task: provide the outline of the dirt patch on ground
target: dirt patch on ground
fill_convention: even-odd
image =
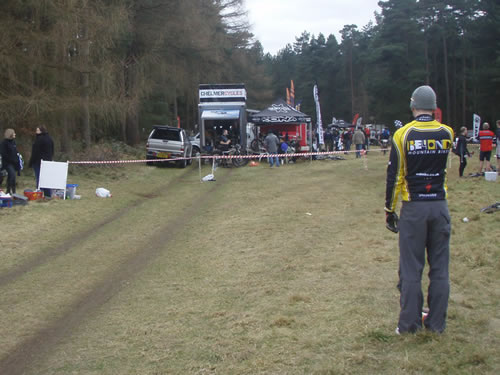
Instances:
[[[157,193],[135,193],[136,196],[146,199],[151,199],[156,198],[160,195]]]
[[[143,198],[132,202],[130,205],[119,210],[112,215],[103,219],[85,231],[73,236],[62,243],[58,246],[41,252],[36,256],[14,268],[0,275],[0,287],[4,286],[12,282],[21,276],[57,257],[91,237],[97,230],[117,220],[125,215],[129,212],[145,203],[144,198],[151,199],[159,196],[161,192],[166,190],[182,181],[184,175],[191,172],[187,171],[175,179],[166,184],[161,186],[150,193],[141,193],[135,194]]]
[[[0,361],[0,373],[14,375],[27,373],[38,360],[55,348],[62,339],[68,337],[86,319],[119,292],[132,279],[159,255],[166,244],[170,242],[196,214],[202,205],[210,204],[210,197],[213,192],[218,189],[225,180],[224,176],[220,181],[202,195],[187,208],[182,216],[169,225],[159,228],[149,242],[129,256],[123,263],[100,282],[88,293],[73,304],[49,325],[35,333],[32,337],[22,342]],[[96,228],[114,221],[142,203],[142,201],[137,201],[132,205],[125,208],[83,233],[70,239],[49,254],[37,258],[10,273],[9,278],[4,275],[1,280],[5,284],[67,250],[89,237]],[[171,181],[168,185],[175,184],[179,179]],[[165,185],[155,191],[165,190]]]

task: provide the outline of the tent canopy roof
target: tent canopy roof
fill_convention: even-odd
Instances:
[[[261,111],[250,116],[250,121],[255,124],[262,125],[291,124],[298,124],[307,122],[311,122],[311,117],[295,109],[289,105],[282,99],[279,99],[267,108]]]

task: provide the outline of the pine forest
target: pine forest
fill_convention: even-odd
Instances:
[[[464,125],[471,128],[474,113],[493,124],[500,116],[500,3],[496,0],[381,0],[372,24],[362,25],[347,24],[340,32],[340,39],[333,35],[313,35],[306,30],[295,38],[293,45],[286,45],[274,55],[264,52],[262,45],[252,34],[244,0],[1,0],[0,12],[0,131],[12,126],[22,136],[31,136],[36,125],[45,124],[56,138],[59,150],[70,153],[75,144],[84,149],[103,139],[119,140],[131,145],[141,143],[153,124],[176,124],[178,118],[183,128],[194,131],[197,121],[198,87],[199,83],[245,83],[248,94],[248,108],[260,110],[283,96],[292,79],[295,84],[295,101],[301,103],[301,110],[315,118],[313,85],[319,85],[323,123],[329,123],[333,117],[350,122],[357,113],[367,122],[392,125],[396,118],[404,122],[410,120],[409,98],[413,89],[422,84],[430,84],[436,91],[444,122],[456,129]]]

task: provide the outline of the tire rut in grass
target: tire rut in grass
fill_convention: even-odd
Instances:
[[[90,315],[94,313],[123,289],[123,287],[164,251],[165,245],[174,239],[176,235],[195,215],[203,205],[212,203],[208,198],[213,192],[224,184],[225,180],[231,173],[231,171],[223,177],[210,189],[205,192],[187,208],[183,215],[173,220],[165,226],[157,230],[155,234],[150,241],[126,258],[117,269],[112,271],[92,288],[89,292],[69,306],[63,313],[50,324],[39,330],[31,337],[21,342],[0,361],[0,374],[16,375],[29,373],[30,368],[38,361],[48,355],[52,350],[56,348],[60,341],[69,337],[75,329],[81,325]],[[125,210],[120,216],[124,215],[130,210]],[[78,241],[83,241],[86,237]]]
[[[157,196],[162,192],[169,189],[173,185],[177,184],[183,180],[186,174],[191,172],[187,171],[166,184],[161,186],[145,196],[141,195],[141,199],[134,200],[128,205],[120,209],[110,216],[105,218],[88,229],[74,235],[55,248],[42,250],[39,254],[7,271],[0,274],[0,288],[14,281],[23,275],[59,256],[65,253],[69,250],[92,236],[97,231],[121,218],[133,209],[139,207],[147,202],[146,198],[150,199]]]

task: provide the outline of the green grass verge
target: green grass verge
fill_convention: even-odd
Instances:
[[[79,184],[80,201],[53,201],[0,211],[3,232],[0,259],[0,272],[7,271],[81,233],[102,219],[118,217],[64,252],[1,288],[0,356],[7,355],[15,347],[47,325],[58,321],[62,312],[121,269],[129,256],[155,250],[151,263],[130,276],[108,301],[89,313],[49,351],[26,368],[31,374],[444,374],[495,374],[500,371],[499,340],[500,329],[499,300],[500,251],[498,244],[500,214],[480,214],[479,209],[500,200],[498,182],[457,178],[458,161],[454,157],[449,172],[449,201],[453,224],[451,251],[451,293],[447,333],[440,336],[424,333],[400,337],[393,334],[398,315],[397,268],[398,258],[397,237],[385,229],[383,213],[386,157],[371,152],[365,164],[359,160],[303,162],[277,169],[262,166],[217,170],[217,181],[200,184],[196,167],[185,172],[174,168],[150,168],[135,166],[86,173],[82,168],[69,181]],[[94,192],[99,185],[111,189],[112,199],[96,199]],[[473,159],[468,170],[478,168]]]

